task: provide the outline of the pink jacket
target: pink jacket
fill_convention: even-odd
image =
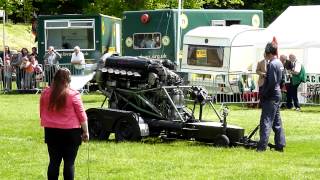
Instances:
[[[50,87],[44,90],[41,95],[40,102],[40,110],[41,126],[50,128],[69,129],[75,128],[79,128],[82,126],[79,124],[87,120],[87,116],[84,109],[83,102],[82,104],[80,93],[77,91],[69,88],[69,91],[67,97],[66,103],[66,107],[60,112],[56,112],[48,111],[48,108],[51,91]]]

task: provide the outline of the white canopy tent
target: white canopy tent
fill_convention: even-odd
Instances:
[[[318,19],[320,16],[320,5],[316,5],[314,6],[291,6],[286,9],[276,20],[267,27],[264,33],[269,34],[267,35],[276,37],[278,43],[279,49],[279,54],[283,54],[288,55],[290,52],[296,55],[299,61],[303,63],[306,69],[307,73],[320,73],[320,34],[319,36],[320,28],[320,22]]]
[[[263,59],[263,51],[265,46],[267,42],[271,42],[274,36],[276,39],[278,44],[279,50],[279,55],[283,54],[288,56],[291,52],[296,55],[297,59],[303,63],[306,69],[306,72],[310,74],[314,73],[316,74],[320,74],[320,34],[319,36],[320,28],[320,22],[317,17],[320,17],[320,5],[313,6],[290,6],[273,22],[265,29],[261,31],[248,31],[243,33],[236,36],[231,46],[237,46],[240,44],[245,42],[249,44],[251,43],[255,45],[256,49],[256,62],[261,59]]]

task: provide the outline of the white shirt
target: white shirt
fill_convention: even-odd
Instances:
[[[292,63],[294,63],[293,72],[291,73],[295,74],[299,74],[301,70],[301,69],[302,64],[298,61],[296,60]]]
[[[48,57],[48,64],[52,65],[55,58],[55,54],[53,53],[51,53]]]
[[[72,53],[71,63],[75,66],[75,68],[79,69],[83,69],[85,65],[85,61],[84,56],[82,52],[79,52],[77,55],[74,51],[74,53]]]

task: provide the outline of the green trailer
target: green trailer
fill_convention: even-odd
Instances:
[[[43,57],[49,46],[54,46],[55,50],[59,52],[62,56],[60,63],[69,63],[71,58],[74,46],[79,46],[84,54],[87,63],[94,63],[97,58],[106,50],[110,52],[116,52],[121,53],[121,19],[100,14],[94,15],[87,15],[73,14],[71,15],[40,15],[38,18],[38,23],[37,32],[38,44],[39,62],[43,63]]]
[[[177,51],[178,33],[178,9],[167,9],[165,10],[132,11],[127,11],[123,13],[122,30],[122,54],[129,56],[143,56],[160,59],[169,59],[173,61],[177,64],[179,64],[182,56],[182,38],[180,38],[180,51]],[[200,9],[196,10],[188,9],[182,9],[180,17],[181,21],[180,25],[181,29],[181,37],[190,30],[200,26],[229,26],[235,24],[251,25],[255,27],[263,27],[263,11],[259,10],[218,10],[214,9],[208,10]]]

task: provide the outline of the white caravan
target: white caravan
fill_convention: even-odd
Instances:
[[[254,73],[256,61],[263,58],[263,47],[256,46],[256,41],[263,29],[251,27],[252,26],[236,25],[230,26],[208,26],[196,28],[190,31],[184,36],[183,49],[183,55],[181,67],[181,72],[189,72],[189,80],[195,85],[205,85],[210,89],[210,84],[212,87],[212,83],[218,87],[211,89],[213,92],[238,93],[242,90],[238,86],[240,81],[244,81],[244,88],[247,88],[251,90],[256,89],[255,87],[249,87],[253,84],[249,82],[253,79],[248,79],[249,76],[241,77],[241,73]]]
[[[272,41],[273,37],[277,39],[279,50],[279,55],[283,54],[288,55],[291,53],[295,54],[297,58],[304,66],[308,75],[307,80],[308,84],[305,84],[300,87],[300,91],[307,93],[317,91],[316,93],[320,92],[319,83],[320,85],[320,36],[318,35],[320,31],[320,21],[317,20],[320,15],[320,6],[291,6],[278,17],[270,26],[265,29],[261,29],[245,26],[239,26],[235,25],[227,27],[219,27],[215,26],[207,27],[200,27],[192,30],[187,33],[184,38],[183,51],[183,57],[180,71],[199,74],[207,74],[206,76],[196,75],[189,76],[190,81],[208,81],[216,80],[214,75],[224,73],[228,74],[237,73],[254,73],[257,62],[263,58],[263,54],[264,48],[267,43]],[[228,85],[232,86],[234,80],[229,76],[225,76],[224,82]],[[316,90],[313,86],[319,87]],[[208,77],[206,80],[204,77]]]

